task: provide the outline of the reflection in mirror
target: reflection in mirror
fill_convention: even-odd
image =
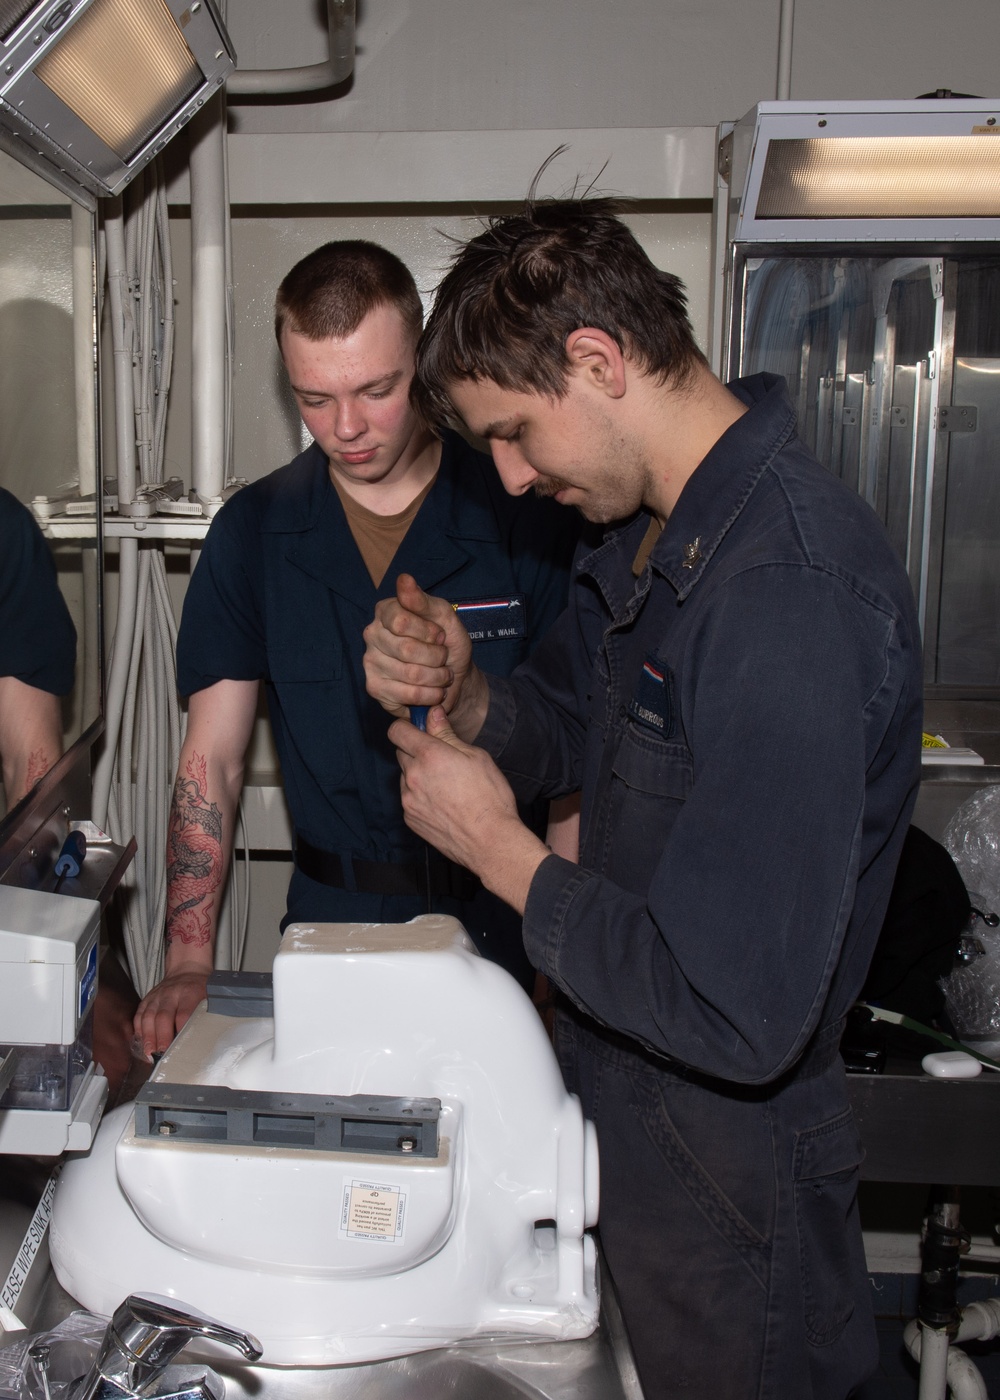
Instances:
[[[72,693],[75,675],[76,633],[66,604],[59,590],[54,562],[31,512],[4,488],[0,488],[0,761],[8,806],[20,801],[63,752],[63,728],[60,699]]]
[[[9,810],[39,776],[101,716],[100,564],[97,514],[95,406],[96,402],[94,215],[0,150],[0,748],[4,776],[0,815]]]

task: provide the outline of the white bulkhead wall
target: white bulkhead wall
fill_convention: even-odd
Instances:
[[[293,261],[328,238],[369,237],[385,243],[412,265],[422,291],[432,290],[449,251],[441,232],[463,235],[476,228],[453,204],[471,202],[481,211],[522,195],[541,161],[562,141],[570,147],[545,178],[543,193],[559,193],[597,176],[600,190],[658,203],[635,216],[635,230],[654,259],[688,282],[695,333],[707,344],[714,128],[775,94],[780,0],[448,0],[359,0],[354,78],[335,96],[232,103],[229,114],[236,323],[235,471],[252,480],[287,459],[300,442],[294,411],[282,385],[269,325],[274,288]],[[991,0],[957,0],[946,24],[933,0],[794,0],[791,96],[902,98],[942,86],[986,95],[996,84],[994,56],[1000,43],[1000,7]],[[227,0],[226,19],[242,69],[318,63],[326,54],[325,7],[319,0]],[[167,449],[168,469],[189,479],[184,251],[178,248],[178,347]],[[186,202],[186,178],[182,173],[170,191],[173,201]]]
[[[294,106],[240,109],[239,131],[441,131],[712,125],[740,116],[756,102],[775,97],[779,0],[469,0],[359,0],[356,78],[351,92],[334,103],[297,102]],[[935,0],[796,0],[790,95],[794,98],[908,98],[940,86],[982,95],[995,91],[1000,15],[993,0],[958,0],[946,10]],[[315,0],[229,0],[227,21],[242,67],[314,63],[324,56],[323,6]]]

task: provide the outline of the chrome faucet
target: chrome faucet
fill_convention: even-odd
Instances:
[[[91,1370],[75,1388],[71,1400],[165,1400],[167,1396],[185,1400],[224,1400],[225,1382],[206,1366],[170,1366],[173,1359],[190,1340],[200,1337],[234,1347],[249,1361],[257,1360],[263,1351],[255,1338],[192,1309],[186,1309],[169,1299],[150,1294],[131,1294],[114,1312]]]

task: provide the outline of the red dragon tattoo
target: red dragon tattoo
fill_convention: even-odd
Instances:
[[[178,775],[173,794],[168,830],[168,901],[166,923],[166,942],[178,941],[195,946],[206,946],[212,939],[211,913],[214,907],[214,894],[221,884],[223,859],[223,827],[221,810],[207,795],[207,765],[203,756],[195,753],[186,765],[186,776]]]

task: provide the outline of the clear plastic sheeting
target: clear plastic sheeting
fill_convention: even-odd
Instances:
[[[73,1312],[50,1331],[25,1335],[0,1350],[0,1400],[64,1400],[77,1381],[89,1371],[107,1329],[108,1319],[83,1311]]]
[[[977,892],[986,903],[977,905],[973,896],[973,904],[984,912],[1000,912],[1000,784],[982,788],[958,808],[945,830],[943,843],[954,861],[968,890]]]
[[[955,863],[969,892],[974,911],[963,944],[967,961],[961,962],[943,982],[948,1014],[960,1038],[981,1043],[977,1046],[987,1054],[1000,1049],[1000,927],[991,927],[982,916],[1000,912],[1000,786],[988,786],[975,794],[958,809],[947,826],[943,842]]]
[[[995,1056],[1000,1050],[1000,930],[988,928],[974,914],[969,936],[976,940],[982,949],[969,962],[958,965],[941,984],[945,994],[946,1011],[958,1037],[983,1053]]]

